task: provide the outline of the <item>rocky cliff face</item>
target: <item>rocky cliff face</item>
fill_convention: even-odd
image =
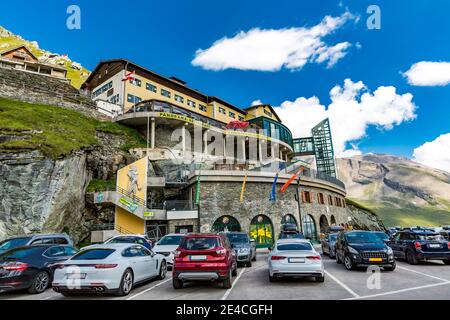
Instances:
[[[345,182],[349,198],[356,200],[374,210],[383,220],[388,225],[400,225],[404,226],[417,225],[433,226],[450,223],[450,174],[414,162],[408,159],[386,155],[378,155],[372,154],[337,160],[340,178]]]
[[[38,232],[67,232],[78,242],[88,236],[91,223],[98,223],[99,217],[92,212],[93,208],[86,207],[85,200],[86,189],[92,178],[103,179],[111,179],[119,168],[135,160],[131,156],[120,149],[124,142],[119,136],[99,133],[97,137],[101,142],[100,146],[87,150],[80,150],[62,159],[54,160],[44,158],[39,152],[35,151],[25,154],[0,154],[0,239],[10,236]]]

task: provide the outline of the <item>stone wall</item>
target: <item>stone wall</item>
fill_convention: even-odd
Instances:
[[[199,220],[197,219],[184,219],[180,220],[172,220],[168,221],[168,233],[175,233],[176,231],[176,227],[179,226],[187,226],[192,225],[193,227],[193,232],[198,232],[199,230]]]

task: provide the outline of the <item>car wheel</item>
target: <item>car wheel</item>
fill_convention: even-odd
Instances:
[[[256,261],[257,260],[256,256],[256,252],[255,255],[252,259],[252,261]]]
[[[117,292],[116,293],[117,296],[124,296],[128,295],[131,291],[133,287],[133,274],[131,270],[129,269],[127,269],[124,273],[121,280],[120,286]]]
[[[48,288],[50,281],[50,277],[49,273],[45,271],[40,271],[42,272],[38,272],[34,278],[32,283],[28,291],[31,294],[39,294],[43,292]]]
[[[183,281],[176,277],[173,277],[173,288],[176,289],[182,289],[184,285]]]
[[[353,262],[350,256],[348,255],[347,254],[344,258],[344,264],[347,270],[353,270],[354,268]]]
[[[394,271],[396,268],[396,263],[393,263],[392,265],[388,267],[384,267],[384,270],[389,271]]]
[[[232,285],[232,271],[230,270],[227,278],[222,281],[222,287],[225,289],[230,289]]]
[[[336,255],[334,251],[330,249],[329,253],[329,257],[332,259],[335,258]]]
[[[272,282],[276,282],[277,281],[277,277],[274,276],[276,275],[272,276],[271,276],[269,272],[269,281]]]
[[[418,261],[414,254],[411,250],[408,250],[406,255],[406,259],[409,264],[413,265],[417,265],[418,263]]]
[[[317,276],[319,277],[315,277],[315,281],[321,283],[323,283],[325,281],[325,277],[323,276]]]
[[[341,263],[338,253],[337,255],[337,251],[335,256],[337,264],[341,264],[342,262]]]
[[[247,267],[251,268],[252,266],[252,261],[251,260],[247,263]]]
[[[446,259],[448,260],[443,260],[443,261],[446,265],[450,265],[450,259]]]
[[[157,278],[157,279],[161,280],[165,278],[166,277],[167,269],[167,265],[165,261],[163,260],[162,260],[160,268],[159,274]]]

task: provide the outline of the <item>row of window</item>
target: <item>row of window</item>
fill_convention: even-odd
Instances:
[[[130,103],[136,104],[142,101],[142,98],[139,97],[131,94],[128,94],[127,97],[127,101]]]
[[[268,111],[265,109],[264,108],[264,112],[268,117],[272,118],[272,113]]]
[[[323,193],[317,193],[317,203],[321,205],[323,205],[327,204],[331,206],[335,205],[333,206],[341,207],[345,208],[346,206],[345,200],[341,198],[336,196],[334,197],[330,195],[328,195],[327,203],[325,203],[325,198]],[[313,193],[309,191],[303,191],[302,194],[302,202],[305,203],[309,203],[309,204],[313,203]]]
[[[120,94],[115,94],[117,95],[114,95],[108,99],[109,101],[110,102],[114,104],[119,104],[120,100]]]
[[[97,90],[93,92],[93,98],[95,98],[101,94],[107,91],[113,87],[113,82],[111,81],[109,82]]]
[[[236,114],[234,112],[230,111],[229,110],[228,116],[231,118],[236,119]],[[219,107],[219,113],[221,113],[225,115],[227,114],[226,109],[222,107]],[[238,116],[239,121],[243,121],[246,119],[242,116]]]

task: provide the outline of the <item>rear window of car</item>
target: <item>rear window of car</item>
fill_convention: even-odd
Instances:
[[[249,238],[247,234],[227,234],[228,240],[233,244],[243,243],[247,243],[249,242]]]
[[[141,238],[135,237],[115,237],[117,238],[113,238],[107,243],[129,243],[144,244],[145,242],[145,240]]]
[[[416,239],[418,240],[429,241],[442,241],[446,240],[441,236],[443,235],[437,234],[425,234],[421,235],[416,235]]]
[[[31,238],[29,237],[25,237],[21,238],[17,238],[6,240],[2,242],[0,242],[0,250],[7,250],[21,246],[22,246],[26,245]]]
[[[36,254],[42,253],[46,248],[44,247],[27,247],[25,248],[13,249],[4,254],[0,255],[0,261],[11,261],[24,259],[28,257],[33,256]]]
[[[179,245],[179,244],[181,240],[184,236],[185,235],[180,235],[178,236],[164,236],[158,243],[158,245]]]
[[[73,260],[101,260],[105,259],[112,254],[115,250],[113,249],[88,249],[83,251],[82,251],[70,259]]]
[[[307,243],[291,243],[287,244],[278,244],[277,246],[277,250],[280,251],[311,251],[312,249],[312,248],[311,244]]]
[[[219,239],[215,237],[194,237],[196,238],[190,237],[192,238],[184,238],[179,246],[183,249],[188,250],[210,250],[215,248],[219,246]]]

